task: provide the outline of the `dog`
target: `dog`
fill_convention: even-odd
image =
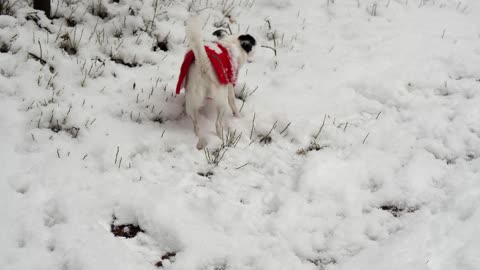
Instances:
[[[197,149],[201,150],[206,146],[207,141],[204,135],[200,134],[199,129],[199,117],[201,109],[206,107],[213,106],[216,116],[215,127],[217,136],[222,140],[223,132],[223,117],[228,103],[232,112],[235,117],[241,117],[235,102],[234,88],[239,69],[247,62],[251,62],[253,58],[256,41],[251,35],[230,35],[224,30],[218,30],[212,33],[219,39],[215,43],[205,45],[202,37],[201,20],[196,16],[191,18],[187,22],[186,30],[187,40],[191,50],[186,54],[185,59],[182,65],[176,91],[177,95],[183,87],[185,90],[185,110],[188,117],[192,120],[194,132],[198,138]]]

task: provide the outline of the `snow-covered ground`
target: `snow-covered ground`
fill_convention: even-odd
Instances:
[[[480,269],[480,8],[478,0],[242,0],[188,0],[52,1],[54,18],[51,22],[42,14],[34,15],[25,0],[15,3],[16,15],[0,17],[0,269],[31,270],[156,269],[159,260],[165,269],[257,269],[261,270],[296,269]],[[184,27],[185,20],[196,11],[203,17],[205,39],[213,41],[212,31],[228,24],[233,33],[251,33],[257,40],[256,60],[243,68],[236,91],[242,116],[239,120],[228,115],[230,133],[241,134],[238,144],[223,148],[212,134],[208,152],[213,160],[217,150],[222,158],[216,167],[203,151],[198,151],[190,120],[182,114],[183,95],[173,95],[178,73],[186,49]],[[131,238],[115,237],[110,230],[112,225],[136,224],[144,231]]]

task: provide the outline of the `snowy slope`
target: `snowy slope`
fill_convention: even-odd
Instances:
[[[42,14],[33,15],[25,0],[15,3],[15,16],[0,15],[0,204],[0,269],[57,269],[72,270],[107,269],[156,269],[160,260],[165,269],[480,269],[480,213],[480,4],[473,0],[337,0],[171,1],[167,0],[73,1],[53,1],[54,18],[51,22]],[[217,166],[209,163],[204,152],[196,150],[191,123],[182,113],[183,95],[174,96],[177,74],[186,49],[184,23],[191,13],[199,13],[205,22],[204,39],[213,40],[212,32],[220,26],[230,26],[233,33],[250,33],[257,39],[256,60],[243,68],[236,91],[242,118],[228,117],[230,129],[242,134],[237,145],[218,149],[223,156]],[[131,238],[115,237],[111,232],[111,225],[136,224],[144,231]],[[209,147],[211,158],[221,142],[212,135]]]

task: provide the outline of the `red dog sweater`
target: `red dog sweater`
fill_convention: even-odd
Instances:
[[[211,46],[204,46],[208,57],[217,75],[218,80],[220,84],[225,85],[231,83],[235,86],[237,74],[237,69],[233,66],[230,55],[228,51],[225,47],[217,43]],[[189,68],[191,64],[195,59],[194,53],[190,49],[187,53],[181,66],[179,78],[177,84],[176,90],[176,94],[179,94],[186,78]]]

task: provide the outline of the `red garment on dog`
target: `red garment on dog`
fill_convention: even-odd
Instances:
[[[217,46],[219,50],[215,50],[215,49],[208,46],[204,46],[208,57],[217,75],[218,80],[220,84],[225,85],[231,83],[235,86],[236,82],[236,70],[233,65],[228,51],[225,47],[217,43],[213,46]],[[189,68],[191,64],[195,59],[194,53],[190,50],[185,56],[185,57],[180,70],[179,81],[178,79],[176,90],[176,94],[179,94],[186,78]]]

